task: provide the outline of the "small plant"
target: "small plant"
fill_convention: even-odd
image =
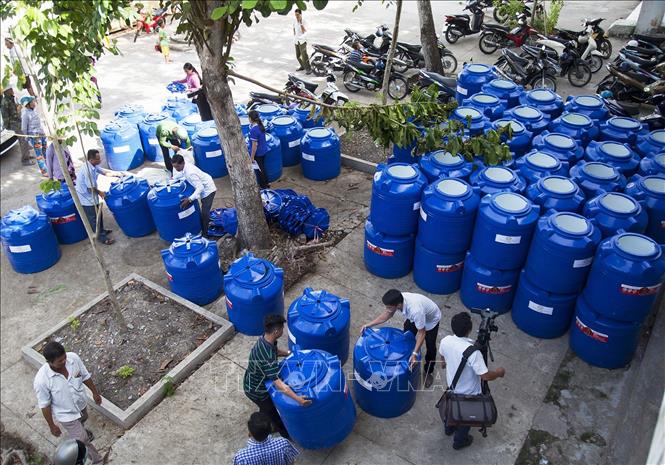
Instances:
[[[519,14],[525,11],[525,2],[522,0],[494,0],[494,7],[497,11],[496,15],[500,18],[506,18],[505,21],[511,28],[517,26],[517,19]]]
[[[124,379],[126,379],[130,377],[134,374],[135,370],[135,368],[128,365],[125,365],[121,367],[114,373],[114,375]]]
[[[45,194],[46,194],[52,191],[58,191],[62,189],[62,185],[61,185],[60,181],[56,180],[48,179],[50,180],[45,180],[40,183],[39,186],[40,190]]]
[[[167,397],[173,396],[175,393],[175,386],[173,382],[173,378],[169,376],[167,376],[162,379],[162,380],[164,387],[164,396]]]
[[[543,7],[542,13],[534,16],[532,24],[534,28],[542,32],[546,35],[551,34],[557,25],[560,13],[564,5],[564,0],[552,0],[549,7],[549,11],[545,12]]]
[[[69,323],[70,327],[73,331],[77,331],[80,327],[81,326],[81,322],[79,318],[75,317],[70,317],[69,319]]]

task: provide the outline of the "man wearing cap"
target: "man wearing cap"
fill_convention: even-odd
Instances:
[[[36,106],[35,97],[31,96],[25,96],[20,99],[20,103],[23,107],[21,115],[21,133],[28,136],[28,142],[34,150],[38,167],[43,177],[48,177],[48,174],[45,162],[45,153],[47,146],[46,140],[39,116],[35,109]]]
[[[15,97],[14,87],[8,86],[3,90],[2,99],[0,106],[0,111],[5,128],[15,132],[17,135],[21,135],[21,117],[18,111],[18,106]],[[34,165],[34,161],[30,158],[30,147],[26,139],[22,137],[19,137],[19,145],[21,152],[21,161],[23,165]]]
[[[173,175],[173,166],[169,151],[171,149],[177,154],[181,149],[190,147],[191,143],[187,132],[184,128],[180,126],[174,121],[170,120],[166,120],[159,124],[156,129],[156,136],[162,151],[165,167]]]

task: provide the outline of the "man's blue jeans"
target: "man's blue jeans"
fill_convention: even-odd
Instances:
[[[96,230],[96,219],[95,206],[91,206],[83,205],[83,208],[94,233]],[[103,216],[101,208],[101,205],[98,206],[100,218],[100,230],[98,238],[99,242],[105,242],[107,238],[106,234],[104,230]]]
[[[466,444],[468,440],[470,430],[470,426],[464,426],[448,427],[446,424],[445,429],[446,434],[449,435],[454,432],[453,443],[453,447],[458,447],[462,446]]]

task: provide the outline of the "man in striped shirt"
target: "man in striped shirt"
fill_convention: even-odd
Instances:
[[[259,412],[255,412],[250,417],[248,423],[248,427],[250,439],[247,442],[247,446],[237,452],[234,458],[233,465],[293,465],[299,453],[290,441],[284,438],[275,438],[270,435],[272,427],[270,417],[263,413]]]
[[[284,351],[277,348],[277,340],[283,335],[285,319],[282,315],[271,314],[264,317],[264,335],[256,342],[249,355],[248,366],[244,376],[243,387],[246,396],[259,407],[259,411],[266,414],[271,419],[274,428],[284,438],[290,437],[267,390],[265,384],[268,380],[272,381],[275,388],[298,403],[301,407],[307,407],[313,402],[309,399],[295,394],[291,388],[278,377],[280,367],[276,357],[290,355],[290,351]]]

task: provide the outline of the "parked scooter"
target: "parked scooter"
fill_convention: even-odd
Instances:
[[[314,53],[310,57],[310,66],[313,72],[317,76],[324,76],[333,71],[342,71],[345,67],[345,61],[350,50],[347,46],[343,45],[338,49],[328,46],[320,44],[313,44]]]
[[[392,36],[387,25],[383,24],[377,27],[374,33],[364,37],[349,29],[345,29],[345,36],[341,44],[350,48],[352,47],[354,42],[359,42],[366,51],[380,55],[387,53],[390,47]]]
[[[398,41],[396,47],[396,57],[405,64],[394,67],[397,72],[405,72],[411,68],[421,68],[425,67],[425,61],[422,52],[422,46],[418,44],[410,44]],[[438,39],[438,47],[441,58],[444,73],[451,74],[455,72],[458,64],[456,59],[452,52]]]
[[[335,83],[335,76],[331,74],[327,76],[326,86],[319,96],[315,93],[318,87],[318,83],[307,81],[290,73],[284,87],[284,94],[275,94],[250,91],[250,99],[247,106],[250,107],[258,104],[273,103],[284,105],[291,105],[300,103],[295,99],[289,98],[289,95],[294,95],[312,100],[318,101],[330,105],[342,105],[350,100],[344,93],[340,92]]]
[[[420,70],[419,83],[420,87],[425,88],[435,85],[438,90],[438,100],[442,103],[447,103],[456,101],[456,92],[457,80],[455,77],[443,76],[442,75],[424,70]]]
[[[539,39],[535,42],[539,45],[544,46],[554,51],[560,57],[565,51],[567,44],[571,41],[577,42],[577,49],[580,54],[581,59],[586,62],[593,73],[595,73],[601,69],[603,64],[603,54],[597,48],[597,43],[594,37],[592,23],[584,19],[585,29],[580,32],[565,30],[558,30],[558,36],[553,35],[549,37],[538,35]]]
[[[445,38],[448,43],[453,44],[457,42],[462,37],[480,32],[483,25],[484,15],[483,9],[478,0],[470,0],[464,9],[470,11],[471,17],[467,14],[453,15],[446,15],[445,20],[446,29],[445,32]]]
[[[522,47],[522,56],[512,51],[504,48],[500,51],[502,55],[495,64],[498,73],[504,77],[518,84],[529,87],[533,89],[546,88],[556,92],[557,84],[557,75],[560,71],[556,61],[548,54],[546,49],[537,47],[527,46]]]
[[[537,38],[537,31],[527,24],[527,15],[521,14],[518,18],[518,26],[512,29],[502,25],[496,24],[484,24],[482,27],[483,31],[479,40],[479,47],[482,52],[486,54],[493,54],[498,48],[515,47],[520,47],[525,44],[532,44]]]
[[[640,65],[627,59],[619,63],[611,63],[607,65],[609,73],[598,85],[596,92],[600,94],[604,91],[609,91],[618,100],[624,102],[630,102],[643,103],[655,95],[665,93],[665,82],[660,75],[644,70]]]
[[[135,27],[136,27],[136,31],[133,42],[135,42],[142,31],[148,34],[155,32],[158,32],[162,20],[166,20],[167,15],[166,8],[159,8],[161,9],[156,9],[150,14],[139,13],[140,17],[137,21]]]
[[[351,92],[357,92],[363,88],[372,91],[380,91],[382,86],[385,67],[385,57],[379,57],[374,64],[359,62],[346,62],[347,68],[343,75],[343,81],[345,88]],[[388,95],[395,100],[401,100],[405,98],[409,91],[407,80],[401,73],[391,71],[388,88]]]

